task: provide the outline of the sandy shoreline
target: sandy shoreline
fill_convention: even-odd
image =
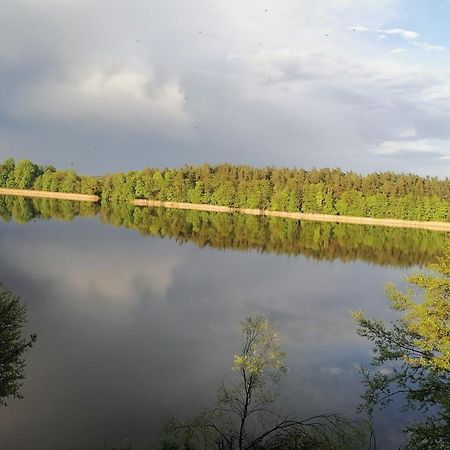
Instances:
[[[342,223],[379,226],[389,227],[406,228],[426,229],[436,231],[450,232],[450,222],[421,221],[417,221],[397,219],[384,219],[365,217],[331,215],[310,213],[275,211],[244,208],[235,208],[224,206],[163,201],[138,199],[130,202],[135,206],[158,207],[204,211],[232,213],[239,213],[251,215],[276,217],[310,221]]]
[[[172,209],[178,209],[217,212],[230,213],[238,213],[250,215],[275,217],[309,221],[342,223],[379,226],[390,227],[424,229],[435,231],[450,232],[450,222],[422,221],[418,221],[398,219],[384,219],[365,217],[347,216],[294,212],[276,211],[245,208],[236,208],[216,205],[174,202],[142,199],[130,200],[131,205],[146,207],[162,207]],[[0,188],[0,195],[5,195],[66,200],[92,202],[97,202],[101,199],[96,195],[42,191],[16,189]]]
[[[99,201],[99,196],[95,195],[56,192],[16,189],[0,188],[0,195],[19,196],[37,198],[44,198],[66,200],[78,201],[95,202]]]

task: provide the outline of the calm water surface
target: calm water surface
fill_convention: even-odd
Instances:
[[[230,370],[234,354],[240,350],[240,321],[250,315],[262,314],[278,322],[290,371],[282,384],[280,410],[302,417],[327,412],[345,413],[353,418],[362,391],[358,366],[369,362],[371,345],[356,334],[349,311],[363,309],[368,316],[386,319],[395,318],[383,293],[386,280],[396,283],[417,267],[382,266],[358,257],[353,261],[343,262],[337,258],[315,259],[302,254],[292,255],[200,247],[188,241],[182,246],[174,240],[140,234],[135,230],[111,226],[91,217],[72,221],[32,220],[25,224],[0,222],[0,279],[21,296],[28,308],[28,331],[38,333],[38,342],[27,354],[27,378],[23,389],[24,399],[11,401],[8,407],[0,409],[0,448],[13,450],[110,448],[123,442],[133,442],[136,446],[151,442],[164,419],[171,416],[184,417],[192,415],[215,401],[218,382]],[[376,418],[383,449],[397,448],[401,438],[401,426],[406,420],[395,407]]]

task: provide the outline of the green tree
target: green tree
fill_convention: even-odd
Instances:
[[[9,398],[21,398],[20,392],[25,376],[25,361],[23,355],[27,348],[31,347],[37,336],[22,337],[22,329],[26,321],[26,313],[25,306],[21,304],[19,297],[13,294],[11,290],[4,285],[0,283],[0,405],[6,405]]]
[[[280,378],[286,374],[285,355],[280,348],[280,339],[275,325],[261,316],[247,318],[241,325],[242,337],[242,351],[234,357],[232,380],[224,381],[221,386],[217,406],[184,423],[170,422],[166,428],[160,449],[227,449],[231,450],[277,448],[310,450],[315,449],[329,450],[338,449],[347,450],[361,448],[366,439],[362,424],[353,424],[337,415],[319,415],[303,420],[279,417],[270,407],[277,397]]]
[[[366,387],[363,406],[371,413],[376,406],[385,407],[394,397],[403,396],[407,407],[423,411],[425,415],[424,421],[408,425],[406,429],[409,438],[405,448],[412,449],[450,449],[450,250],[448,247],[437,262],[429,265],[426,272],[406,277],[409,288],[403,293],[391,285],[387,285],[387,292],[393,308],[403,313],[402,317],[389,328],[381,321],[366,319],[361,312],[354,314],[359,326],[358,333],[375,343],[373,364],[376,370],[363,369],[362,373]]]
[[[392,285],[388,285],[387,291],[394,309],[404,312],[402,320],[404,326],[411,336],[415,336],[412,344],[424,354],[417,359],[407,360],[410,364],[424,366],[439,370],[450,371],[450,247],[447,247],[435,263],[429,264],[427,272],[413,275],[405,278],[410,287],[406,292],[401,292]]]
[[[15,163],[14,159],[10,158],[6,160],[5,160],[3,164],[0,165],[0,187],[9,187],[10,183],[10,180],[13,178],[14,174],[15,167]]]
[[[28,189],[32,187],[37,177],[41,175],[42,173],[41,169],[30,161],[26,160],[21,160],[16,164],[14,172],[14,187],[21,189]]]

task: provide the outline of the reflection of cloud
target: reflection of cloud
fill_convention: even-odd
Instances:
[[[78,270],[64,277],[64,281],[68,284],[71,289],[80,293],[80,298],[105,300],[109,303],[126,304],[140,300],[141,292],[148,292],[159,297],[164,297],[172,281],[172,271],[177,262],[168,260],[165,258],[149,258],[145,267],[137,268],[135,264],[131,264],[127,261],[123,266],[115,262],[114,266],[97,268],[94,273],[90,268]]]
[[[343,371],[343,369],[339,367],[329,367],[327,368],[322,368],[321,371],[328,374],[329,375],[334,376],[338,376],[342,375]]]
[[[44,278],[48,284],[58,291],[62,299],[69,291],[73,297],[77,299],[78,306],[102,309],[111,313],[111,308],[118,311],[132,309],[146,296],[153,298],[163,298],[172,284],[174,271],[179,262],[177,258],[166,255],[158,255],[154,254],[146,255],[145,260],[135,257],[132,251],[124,251],[113,246],[90,252],[84,248],[72,247],[69,255],[61,244],[50,239],[46,241],[30,242],[23,240],[13,244],[9,241],[4,242],[1,249],[3,254],[15,255],[10,260],[10,264],[26,276],[37,278]],[[34,249],[33,254],[39,259],[30,258],[29,251],[31,245]]]

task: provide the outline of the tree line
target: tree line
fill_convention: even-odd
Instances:
[[[54,167],[50,165],[44,166],[36,164],[28,160],[22,160],[17,163],[11,158],[4,161],[0,166],[0,187],[5,188],[28,189],[57,192],[92,194],[98,195],[101,191],[101,177],[78,175],[74,170],[58,170]]]
[[[398,174],[391,172],[373,173],[364,176],[356,173],[327,168],[310,170],[268,167],[258,168],[243,165],[221,164],[217,165],[185,166],[177,169],[169,168],[159,169],[155,168],[98,176],[80,176],[72,170],[58,171],[52,166],[40,166],[26,160],[17,162],[9,158],[0,167],[0,187],[31,189],[101,195],[102,203],[125,203],[132,199],[143,198],[165,201],[199,203],[235,207],[297,212],[419,220],[450,221],[450,184],[448,179],[443,180],[435,177],[422,177],[412,174]]]

